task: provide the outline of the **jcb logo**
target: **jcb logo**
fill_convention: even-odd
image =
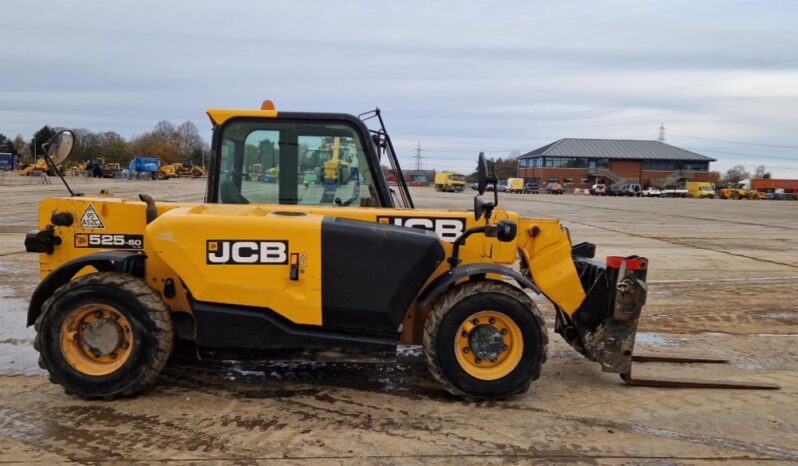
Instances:
[[[207,265],[255,264],[263,265],[288,263],[288,241],[264,241],[242,240],[208,240],[207,245]]]
[[[466,222],[465,218],[450,218],[404,217],[377,217],[379,223],[424,229],[435,232],[440,239],[447,242],[454,242],[455,239],[462,234],[465,229]]]

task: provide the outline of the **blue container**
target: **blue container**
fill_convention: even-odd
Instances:
[[[161,163],[159,159],[155,157],[135,156],[131,161],[128,168],[131,173],[135,172],[144,173],[153,173],[158,171],[161,165]]]
[[[12,171],[15,167],[15,156],[10,153],[0,153],[0,171]]]

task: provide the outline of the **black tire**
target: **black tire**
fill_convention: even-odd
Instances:
[[[450,393],[469,399],[500,399],[526,392],[533,381],[539,378],[542,367],[546,360],[548,338],[544,321],[537,307],[525,293],[513,286],[499,281],[484,280],[465,283],[447,292],[436,301],[425,323],[423,344],[428,366],[434,378]],[[520,328],[523,341],[523,351],[520,360],[511,372],[497,380],[482,380],[468,374],[458,362],[455,352],[455,339],[461,324],[473,314],[486,310],[497,311],[509,317]]]
[[[142,280],[131,275],[113,272],[98,272],[78,278],[58,288],[44,304],[42,313],[35,322],[36,336],[34,347],[40,353],[39,365],[50,373],[51,382],[62,385],[67,394],[75,394],[88,399],[110,399],[133,395],[152,386],[157,376],[166,364],[172,349],[174,332],[170,314],[158,293],[153,290]],[[81,307],[92,304],[111,306],[128,321],[132,335],[132,348],[124,365],[108,375],[89,375],[71,366],[62,352],[61,334],[62,326],[68,315]]]

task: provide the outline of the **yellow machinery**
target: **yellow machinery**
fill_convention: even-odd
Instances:
[[[178,339],[192,340],[200,357],[319,358],[332,352],[351,356],[395,354],[397,344],[422,344],[432,376],[449,392],[474,399],[494,399],[524,392],[540,374],[548,342],[546,325],[530,294],[543,294],[556,308],[556,330],[579,352],[630,383],[652,384],[630,377],[637,323],[646,298],[647,260],[636,256],[609,258],[606,263],[592,259],[595,247],[588,243],[572,245],[567,232],[556,219],[525,218],[499,207],[492,168],[480,154],[478,191],[472,211],[415,209],[379,110],[360,115],[278,112],[268,104],[260,110],[208,110],[213,127],[213,154],[204,204],[160,203],[143,194],[139,200],[75,196],[45,199],[39,207],[39,229],[26,235],[26,250],[38,253],[42,280],[31,297],[27,324],[34,325],[41,366],[68,392],[88,398],[108,399],[138,393],[154,383]],[[303,149],[322,149],[331,136],[352,147],[353,164],[344,182],[323,183],[323,195],[317,197],[303,185],[299,161]],[[252,182],[244,168],[245,148],[269,146],[277,140],[279,174],[274,183]],[[72,132],[62,131],[45,147],[59,163],[69,155],[73,142]],[[389,190],[380,162],[391,164],[399,183]],[[492,199],[483,198],[488,184],[495,186]]]
[[[42,172],[46,172],[51,176],[56,174],[56,171],[49,167],[44,159],[40,157],[35,164],[29,164],[25,166],[20,170],[19,175],[22,176],[40,175]],[[59,167],[59,169],[63,170],[63,167]]]
[[[437,191],[448,192],[461,192],[464,190],[465,182],[465,176],[455,172],[443,171],[435,173],[435,186]]]
[[[329,160],[324,161],[323,165],[324,181],[326,183],[334,183],[339,182],[348,170],[349,166],[348,160],[344,160],[341,155],[342,150],[340,137],[335,137],[332,144],[329,148],[330,155]]]
[[[721,189],[719,194],[721,199],[730,199],[737,200],[741,199],[754,200],[758,200],[763,198],[762,194],[755,190],[753,190],[739,186],[732,188],[725,188]]]
[[[172,164],[167,164],[161,165],[156,175],[157,180],[164,180],[175,177],[179,177],[179,169],[182,169],[182,163],[174,163]]]
[[[197,178],[207,176],[206,171],[201,167],[194,165],[185,165],[181,163],[174,163],[170,164],[166,164],[161,166],[155,176],[159,180],[163,180],[171,178],[177,178],[184,177]]]

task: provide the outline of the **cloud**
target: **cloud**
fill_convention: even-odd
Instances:
[[[210,107],[257,107],[263,98],[272,98],[280,109],[358,113],[379,105],[406,165],[418,141],[426,148],[424,166],[468,170],[480,149],[500,156],[514,149],[525,152],[562,137],[655,138],[660,122],[675,134],[796,146],[794,112],[798,105],[798,31],[794,26],[798,6],[785,0],[763,3],[742,1],[676,2],[545,2],[539,1],[437,2],[303,1],[283,2],[211,1],[155,2],[52,2],[4,4],[7,21],[0,33],[6,71],[0,74],[0,133],[29,135],[44,124],[117,131],[125,136],[149,130],[158,120],[194,121],[208,140],[211,128],[203,112]],[[674,138],[669,143],[698,148],[721,160],[714,167],[723,169],[738,163],[774,165],[773,175],[798,177],[798,161],[784,160],[795,151]],[[751,159],[718,151],[753,154]]]

